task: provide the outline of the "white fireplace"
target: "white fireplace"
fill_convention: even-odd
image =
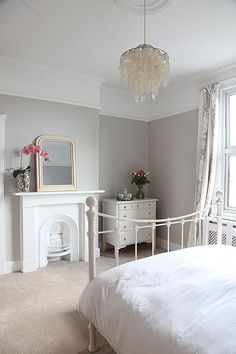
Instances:
[[[36,270],[47,265],[50,260],[63,258],[72,261],[82,260],[87,261],[88,257],[87,222],[85,215],[86,208],[85,203],[87,197],[92,196],[97,199],[99,193],[105,192],[99,190],[97,191],[54,192],[15,193],[14,195],[20,199],[20,207],[21,211],[20,224],[21,269],[22,273]],[[97,242],[96,255],[100,255]]]

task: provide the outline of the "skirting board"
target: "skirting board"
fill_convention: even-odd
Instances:
[[[5,272],[6,274],[16,272],[20,272],[21,266],[21,262],[19,261],[8,261],[10,262],[5,262]]]
[[[157,238],[157,247],[160,248],[167,250],[167,240],[161,239],[162,238]],[[173,242],[170,242],[170,249],[171,251],[178,250],[182,247],[178,244]]]
[[[21,270],[21,262],[19,261],[8,261],[10,262],[5,262],[5,274],[17,272],[20,272]],[[98,248],[96,248],[95,253],[97,258],[101,257],[100,256],[100,249]]]

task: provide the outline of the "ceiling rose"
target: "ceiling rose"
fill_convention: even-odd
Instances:
[[[143,15],[144,13],[144,5],[143,0],[114,0],[115,3],[121,8],[126,10],[127,12],[138,15]],[[147,14],[152,14],[161,12],[163,10],[169,6],[174,1],[172,0],[147,0]]]

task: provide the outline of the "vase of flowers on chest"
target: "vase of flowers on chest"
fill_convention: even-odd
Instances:
[[[144,199],[144,187],[145,185],[150,183],[149,174],[151,173],[146,171],[142,169],[137,171],[133,171],[130,173],[131,179],[131,184],[135,183],[137,187],[138,191],[137,189],[136,198],[139,199]]]
[[[8,169],[9,171],[13,170],[13,176],[16,180],[16,186],[17,192],[30,192],[31,172],[29,162],[26,164],[23,162],[24,158],[24,156],[28,156],[28,160],[32,156],[40,155],[44,160],[49,162],[49,158],[48,153],[44,150],[43,150],[41,146],[37,145],[30,144],[25,146],[24,147],[21,151],[20,156],[20,166],[15,169],[13,168]]]

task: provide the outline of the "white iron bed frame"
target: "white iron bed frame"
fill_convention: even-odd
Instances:
[[[89,208],[86,213],[88,221],[89,255],[89,282],[91,282],[96,276],[95,237],[100,234],[104,234],[114,232],[116,241],[115,250],[116,265],[119,266],[119,239],[121,230],[117,226],[114,230],[100,231],[97,230],[97,218],[98,216],[106,218],[115,219],[118,221],[131,221],[136,225],[132,228],[126,229],[125,231],[135,231],[135,260],[137,260],[138,230],[146,228],[151,228],[152,232],[152,255],[154,255],[155,249],[155,230],[157,227],[166,226],[167,230],[167,252],[170,251],[170,227],[177,224],[181,225],[181,239],[180,248],[184,249],[184,225],[187,223],[193,223],[194,227],[194,233],[195,237],[194,242],[194,246],[197,246],[196,231],[198,226],[198,239],[202,240],[201,245],[207,245],[208,241],[208,231],[209,221],[213,220],[217,222],[217,244],[222,244],[222,229],[223,221],[222,217],[223,205],[223,193],[219,190],[216,194],[217,198],[216,202],[205,209],[200,211],[182,216],[164,219],[151,220],[122,218],[97,212],[95,209],[97,200],[92,197],[87,197],[86,204]],[[88,348],[90,352],[97,352],[96,339],[96,328],[91,321],[89,324],[89,346]],[[216,215],[209,216],[210,212],[215,205],[217,210]],[[149,225],[140,226],[141,223]]]

